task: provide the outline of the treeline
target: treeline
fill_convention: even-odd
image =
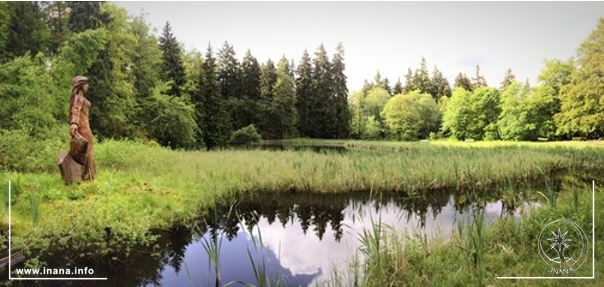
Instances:
[[[283,56],[276,63],[271,60],[261,63],[248,50],[240,62],[231,45],[226,42],[215,53],[210,45],[203,55],[196,51],[185,51],[174,35],[168,22],[157,38],[142,16],[129,18],[125,10],[109,3],[91,2],[0,2],[0,46],[1,50],[0,95],[3,104],[0,110],[0,129],[4,138],[13,138],[12,145],[27,141],[38,142],[64,134],[71,78],[79,73],[91,79],[89,98],[93,105],[91,112],[91,125],[96,138],[116,138],[149,139],[174,148],[212,148],[226,145],[236,130],[246,133],[258,131],[264,138],[284,138],[296,136],[331,138],[344,138],[349,136],[350,129],[343,47],[340,43],[331,58],[321,44],[312,57],[305,51],[296,67],[294,61]]]
[[[429,138],[532,140],[542,139],[599,138],[604,132],[604,84],[602,68],[604,64],[604,19],[579,48],[576,58],[568,61],[552,60],[546,62],[535,87],[517,81],[510,69],[499,87],[488,86],[478,67],[472,77],[460,73],[451,84],[436,67],[430,70],[424,58],[418,67],[407,71],[403,82],[399,79],[394,85],[378,74],[372,82],[366,82],[362,89],[348,97],[342,44],[330,56],[322,45],[311,55],[305,51],[297,62],[282,56],[276,63],[271,60],[261,63],[248,50],[240,60],[231,45],[225,42],[215,53],[211,46],[203,53],[184,50],[167,23],[157,38],[142,16],[129,17],[125,10],[109,3],[91,2],[0,2],[0,166],[9,166],[18,158],[22,164],[37,166],[36,159],[54,158],[59,147],[64,149],[67,135],[66,120],[71,80],[78,73],[91,78],[90,100],[93,104],[90,123],[97,138],[124,138],[152,140],[174,148],[212,148],[254,137],[257,131],[265,138],[309,137],[326,138],[362,138],[411,140]]]
[[[355,138],[413,140],[419,139],[452,137],[462,140],[470,139],[477,140],[565,140],[577,137],[583,139],[598,139],[604,135],[604,30],[604,19],[600,19],[596,28],[579,48],[576,59],[566,60],[546,60],[535,87],[531,87],[527,81],[523,83],[517,81],[509,68],[498,87],[489,87],[478,66],[473,78],[461,73],[456,76],[452,91],[447,80],[435,66],[431,74],[424,58],[415,72],[409,69],[403,85],[400,80],[392,87],[389,80],[380,76],[379,71],[372,82],[366,82],[361,90],[352,94],[349,101],[352,117],[351,136]]]

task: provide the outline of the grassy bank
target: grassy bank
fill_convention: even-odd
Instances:
[[[42,169],[50,172],[26,173],[4,173],[0,175],[3,190],[7,190],[7,180],[13,181],[12,220],[16,248],[26,250],[34,246],[43,250],[64,246],[96,253],[108,253],[116,246],[128,246],[135,242],[151,242],[150,230],[188,221],[213,205],[217,199],[246,191],[266,191],[303,190],[315,192],[377,191],[422,192],[444,188],[472,189],[501,182],[522,181],[553,169],[568,168],[587,168],[604,163],[604,145],[600,143],[454,143],[447,142],[419,143],[344,141],[296,141],[319,144],[344,145],[351,151],[344,153],[319,153],[303,151],[226,150],[220,151],[174,151],[155,146],[132,142],[106,141],[96,146],[99,176],[94,182],[68,187],[64,186],[52,158]],[[3,231],[8,227],[7,205],[3,204],[1,210]],[[0,199],[7,203],[7,193],[3,192]]]
[[[518,221],[510,218],[498,221],[488,226],[480,225],[480,213],[475,216],[476,222],[465,222],[459,225],[457,231],[451,238],[437,239],[425,241],[420,238],[407,236],[391,232],[384,226],[374,227],[366,237],[372,240],[363,241],[367,256],[365,261],[348,267],[359,275],[358,284],[354,285],[354,278],[342,275],[335,276],[334,285],[341,286],[601,286],[601,279],[604,274],[603,264],[604,254],[600,252],[604,247],[604,231],[596,229],[595,241],[596,279],[590,280],[509,280],[497,279],[497,276],[562,276],[551,273],[551,269],[540,257],[538,251],[538,237],[542,229],[550,222],[560,219],[569,219],[581,226],[589,239],[588,256],[583,265],[576,271],[566,276],[592,276],[591,244],[592,240],[592,197],[590,184],[567,187],[569,192],[563,194],[558,198],[556,206],[550,205],[524,213]],[[604,206],[603,188],[596,188],[596,207]],[[604,212],[596,209],[595,222],[604,222]]]

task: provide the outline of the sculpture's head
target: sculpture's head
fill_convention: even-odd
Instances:
[[[88,78],[80,75],[79,75],[75,77],[72,82],[72,91],[75,89],[81,88],[84,94],[88,92],[89,85],[89,81]]]

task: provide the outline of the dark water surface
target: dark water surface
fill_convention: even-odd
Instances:
[[[470,203],[475,201],[462,195],[446,192],[439,192],[429,196],[411,197],[396,195],[383,195],[379,198],[370,198],[369,193],[359,194],[340,194],[276,193],[242,197],[229,213],[230,206],[226,205],[214,212],[222,216],[210,222],[176,254],[182,257],[171,264],[164,265],[156,281],[143,284],[149,286],[202,286],[212,286],[216,278],[205,248],[210,241],[220,245],[220,260],[221,284],[236,281],[241,281],[256,284],[252,262],[258,267],[264,265],[269,278],[282,280],[288,286],[305,286],[319,284],[330,279],[334,267],[341,269],[352,261],[360,246],[359,234],[370,229],[374,223],[380,222],[389,226],[399,233],[429,237],[450,235],[457,227],[457,223],[471,219],[473,210],[483,210],[487,222],[506,216],[517,217],[521,209],[531,206],[525,202],[519,207],[506,206],[502,200],[482,198],[483,204]],[[228,217],[228,213],[237,215]]]
[[[108,277],[108,281],[37,282],[44,286],[217,286],[214,265],[209,260],[208,248],[218,247],[220,278],[220,286],[232,282],[244,282],[257,284],[253,266],[273,280],[278,279],[288,286],[323,286],[323,282],[328,281],[336,267],[342,272],[347,272],[346,266],[360,253],[359,233],[370,229],[374,223],[381,222],[400,234],[430,238],[438,236],[446,237],[456,230],[459,223],[471,220],[476,212],[484,212],[487,224],[503,217],[517,218],[524,209],[538,207],[536,191],[544,191],[543,186],[538,183],[531,185],[511,186],[474,192],[441,190],[415,196],[387,193],[373,194],[369,192],[332,194],[293,192],[253,193],[240,195],[236,200],[226,201],[206,213],[191,227],[177,226],[170,229],[157,232],[158,240],[153,246],[135,248],[127,255],[116,254],[110,258],[91,258],[87,256],[80,258],[72,254],[69,260],[64,259],[70,252],[62,251],[54,253],[63,255],[44,259],[49,267],[86,266],[96,269],[95,276]],[[557,191],[564,189],[557,178],[553,183]],[[20,282],[17,286],[29,286],[30,282]],[[234,283],[229,286],[244,286],[240,283]]]

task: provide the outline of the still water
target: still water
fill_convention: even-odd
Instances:
[[[254,268],[274,281],[279,280],[284,286],[323,286],[337,268],[345,274],[349,271],[346,266],[361,255],[359,234],[380,222],[388,227],[384,229],[402,234],[427,238],[448,236],[457,229],[458,224],[472,220],[474,212],[484,212],[486,224],[503,217],[516,219],[524,209],[537,207],[539,203],[529,200],[539,187],[516,187],[510,192],[505,189],[483,190],[477,193],[489,196],[469,196],[470,192],[457,192],[442,190],[416,196],[384,193],[370,195],[370,192],[333,194],[286,192],[243,194],[235,200],[226,200],[214,209],[202,214],[193,226],[176,226],[168,230],[156,231],[157,240],[153,245],[131,248],[126,252],[117,250],[109,256],[81,256],[67,250],[58,251],[47,258],[41,258],[51,267],[86,266],[95,270],[95,276],[108,277],[108,281],[39,281],[40,286],[218,286],[242,286],[246,283],[257,284]],[[217,283],[215,267],[209,259],[211,255],[217,255],[220,279]],[[17,286],[28,286],[26,280],[15,284]]]
[[[149,286],[216,286],[216,278],[213,264],[209,260],[207,248],[214,246],[219,247],[220,285],[232,282],[236,286],[243,286],[242,282],[257,284],[253,266],[264,269],[270,280],[279,280],[289,286],[313,286],[329,280],[334,268],[343,268],[359,254],[360,243],[359,234],[372,228],[372,224],[380,222],[390,227],[397,232],[420,237],[449,236],[456,228],[459,223],[471,220],[473,211],[484,211],[487,223],[501,217],[517,217],[523,208],[531,207],[527,202],[517,207],[506,205],[502,200],[482,198],[479,204],[463,195],[443,191],[429,196],[412,197],[397,195],[384,195],[372,199],[368,193],[353,195],[293,193],[250,195],[242,197],[234,204],[225,205],[209,213],[210,220],[206,220],[180,243],[180,247],[164,256],[166,263],[159,268],[157,277],[140,285]]]

